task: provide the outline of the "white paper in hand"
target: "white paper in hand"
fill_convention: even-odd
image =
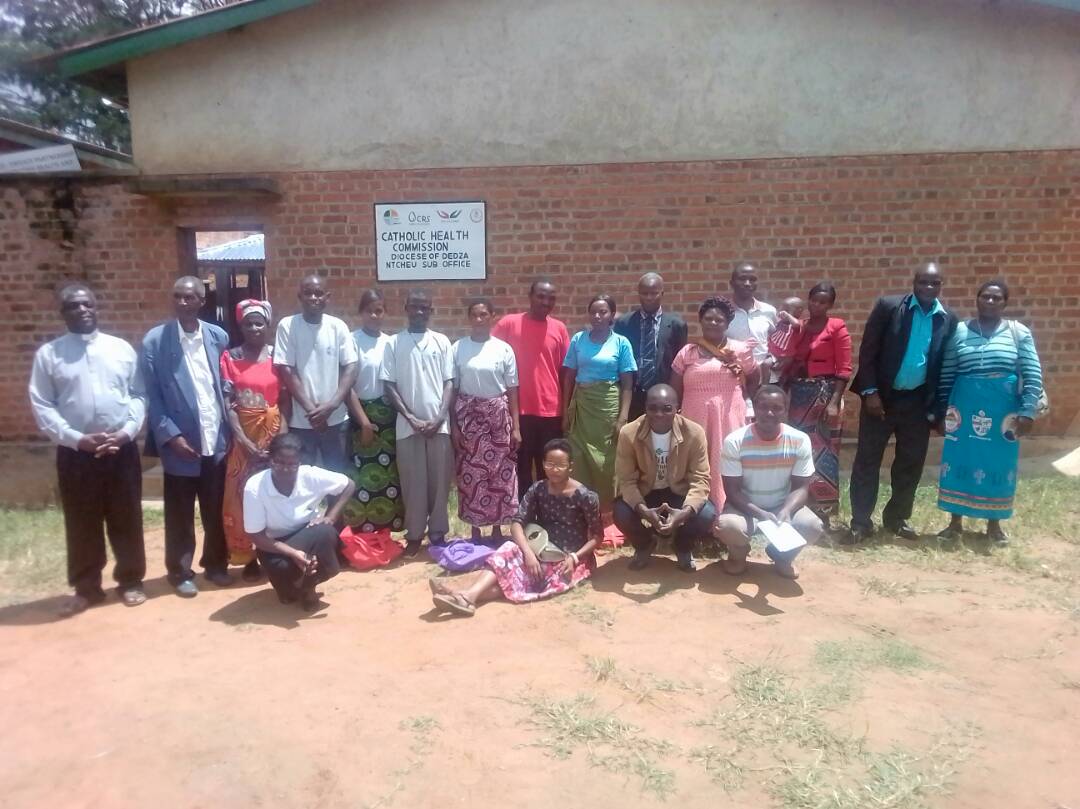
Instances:
[[[790,523],[777,523],[771,520],[757,521],[757,527],[775,549],[780,552],[788,552],[806,546],[806,541]]]

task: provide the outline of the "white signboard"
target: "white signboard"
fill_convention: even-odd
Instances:
[[[377,251],[378,281],[462,280],[486,279],[486,204],[482,201],[428,203],[379,203],[375,205],[375,231]]]
[[[11,173],[80,172],[81,167],[74,148],[70,143],[58,146],[33,149],[7,154],[0,156],[0,174]]]

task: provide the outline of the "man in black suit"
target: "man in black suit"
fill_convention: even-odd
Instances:
[[[639,309],[617,319],[613,330],[630,341],[638,368],[636,375],[629,412],[629,420],[633,421],[644,414],[644,404],[647,391],[655,384],[668,384],[670,377],[672,363],[676,354],[687,343],[688,331],[686,321],[679,314],[665,312],[662,307],[663,279],[658,273],[650,272],[641,277],[638,284],[638,292],[641,305]]]
[[[944,350],[957,325],[957,317],[939,302],[943,274],[934,263],[927,263],[915,273],[912,294],[879,297],[867,321],[859,351],[859,368],[851,387],[862,399],[857,451],[851,475],[850,496],[852,518],[847,543],[862,541],[873,532],[872,514],[876,504],[883,454],[891,436],[896,436],[895,458],[891,470],[892,494],[881,515],[885,528],[903,539],[918,539],[918,534],[908,521],[925,462],[931,429],[945,416],[935,397]]]

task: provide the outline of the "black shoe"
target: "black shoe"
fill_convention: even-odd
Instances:
[[[962,529],[950,525],[936,534],[936,536],[941,540],[951,542],[955,541],[961,538],[962,534]]]
[[[678,569],[689,574],[695,572],[696,568],[691,552],[677,552],[676,554],[677,558],[676,565]]]
[[[914,541],[920,538],[919,534],[907,520],[903,520],[898,523],[892,524],[886,524],[885,528],[898,537],[905,540]]]
[[[421,540],[408,540],[402,555],[411,558],[417,556],[421,548]]]
[[[628,569],[636,571],[641,570],[650,565],[651,557],[648,552],[638,552],[636,550],[628,565]]]
[[[1007,547],[1010,543],[1010,536],[1003,530],[999,528],[995,530],[987,530],[986,534],[988,539],[997,547]]]
[[[208,581],[219,587],[227,587],[234,583],[232,576],[223,570],[208,570],[204,572],[204,578]]]
[[[259,582],[262,577],[261,569],[257,559],[254,559],[244,566],[241,576],[243,581],[251,583]]]
[[[840,539],[840,544],[845,545],[853,545],[865,541],[871,537],[873,533],[873,528],[869,526],[853,523],[848,530]]]

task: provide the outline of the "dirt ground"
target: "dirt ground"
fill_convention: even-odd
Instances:
[[[150,602],[131,610],[115,600],[68,621],[55,620],[56,597],[0,610],[0,690],[4,731],[0,736],[0,772],[4,807],[286,807],[589,806],[782,807],[933,806],[979,809],[1078,809],[1080,798],[1080,616],[1051,595],[1052,579],[1000,567],[947,571],[865,558],[837,549],[811,549],[797,583],[779,579],[762,563],[738,581],[710,562],[689,577],[663,558],[641,573],[628,572],[625,555],[608,554],[590,586],[536,605],[489,604],[472,619],[446,619],[433,613],[426,580],[439,569],[423,560],[371,573],[346,572],[325,585],[325,608],[311,617],[279,604],[267,585],[206,586],[192,602],[174,596],[162,577],[160,528],[148,535]]]

